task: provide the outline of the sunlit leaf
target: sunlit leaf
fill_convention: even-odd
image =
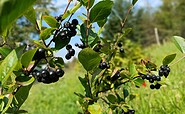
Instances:
[[[97,4],[93,6],[90,12],[90,19],[91,23],[106,19],[109,15],[110,15],[113,3],[112,1],[108,0],[104,1],[101,1],[97,3]]]
[[[89,71],[93,69],[98,66],[101,60],[101,58],[98,53],[97,53],[93,50],[90,48],[86,48],[82,50],[79,52],[78,58],[80,62],[87,71]]]
[[[185,53],[185,39],[179,36],[173,36],[173,39],[174,43],[179,50],[183,53]]]
[[[0,81],[2,81],[2,85],[5,83],[13,71],[17,64],[18,60],[15,50],[13,50],[3,61],[0,66]]]

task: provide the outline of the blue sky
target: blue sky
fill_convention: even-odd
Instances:
[[[156,6],[158,6],[162,4],[161,0],[138,0],[138,2],[136,3],[134,7],[140,8],[141,7],[147,7],[156,8]],[[68,2],[68,0],[53,0],[54,5],[56,6],[53,6],[58,8],[58,11],[51,14],[54,16],[55,16],[59,15],[63,13],[66,6]],[[81,50],[73,45],[76,43],[81,43],[80,41],[80,37],[78,36],[76,36],[72,38],[70,42],[70,45],[71,43],[73,47],[76,51],[75,56],[77,56],[79,51]],[[61,56],[65,59],[63,60],[66,61],[65,58],[66,53],[67,55],[67,51],[65,48],[56,53],[56,56]],[[81,20],[76,16],[80,14],[81,16],[82,12],[84,12],[85,9],[84,8],[80,8],[73,16],[73,18],[78,18],[76,19]],[[71,7],[75,6],[74,5],[77,1],[78,0],[73,0],[72,4],[69,6]],[[95,0],[97,2],[101,0]],[[130,1],[132,0],[128,0]]]

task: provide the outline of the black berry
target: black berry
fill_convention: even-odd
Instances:
[[[65,57],[67,60],[71,59],[71,56],[68,52],[65,56]]]
[[[72,47],[69,43],[66,47],[67,51],[68,50],[72,49]]]
[[[156,89],[160,89],[161,85],[162,84],[157,83],[155,86]]]
[[[155,87],[155,85],[151,84],[150,87],[152,89],[156,88]]]
[[[33,60],[39,60],[45,58],[45,49],[41,48],[39,48],[36,52],[33,58]]]
[[[41,69],[41,76],[45,78],[45,77],[49,77],[49,73],[48,70],[43,69],[42,71]]]
[[[58,68],[56,70],[56,74],[58,77],[62,77],[64,75],[64,71],[62,69]]]
[[[69,49],[68,52],[70,55],[70,56],[74,56],[75,54],[75,50],[73,49]]]
[[[120,42],[117,43],[118,47],[122,47],[122,43]]]
[[[120,48],[120,53],[125,53],[124,49],[122,48]]]
[[[77,19],[73,19],[72,22],[73,25],[78,25],[78,20]]]

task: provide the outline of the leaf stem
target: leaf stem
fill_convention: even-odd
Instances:
[[[185,54],[184,56],[178,59],[178,60],[168,66],[172,66],[176,64],[185,58]]]

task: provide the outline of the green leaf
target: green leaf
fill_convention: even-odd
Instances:
[[[18,60],[15,50],[13,50],[3,61],[0,66],[0,81],[2,81],[2,85],[4,85],[4,84],[7,80],[13,71],[17,64]]]
[[[19,109],[23,103],[24,103],[27,98],[29,94],[29,92],[33,84],[33,83],[27,86],[21,86],[17,92],[15,93],[13,101],[14,107],[15,105],[17,109]]]
[[[55,49],[58,50],[62,49],[64,47],[70,42],[70,38],[63,38],[65,39],[60,38],[60,35],[56,37],[55,40]]]
[[[177,54],[171,54],[167,56],[163,59],[163,65],[167,65],[173,61],[175,59],[176,55]]]
[[[23,66],[27,68],[32,60],[32,57],[33,59],[35,52],[36,54],[37,48],[36,48],[32,50],[30,50],[28,51],[23,54],[21,58],[21,62]]]
[[[4,114],[8,109],[11,105],[13,99],[13,95],[11,94],[9,94],[8,97],[8,101],[6,105],[1,113],[2,114]]]
[[[50,16],[44,16],[42,17],[45,22],[51,27],[54,28],[58,28],[60,26],[58,22],[54,17]]]
[[[90,113],[91,114],[102,114],[102,110],[101,106],[97,103],[95,103],[93,104],[88,106],[88,110]]]
[[[174,43],[179,50],[183,53],[185,53],[185,39],[179,36],[173,36],[173,39]]]
[[[107,21],[107,18],[106,18],[103,20],[97,21],[97,23],[99,27],[103,27]]]
[[[123,92],[124,100],[127,96],[128,98],[129,93],[127,89],[125,88],[123,88]]]
[[[86,97],[91,97],[91,87],[90,89],[87,81],[86,78],[78,77],[81,83],[85,89]]]
[[[42,47],[40,48],[46,49],[45,45],[41,42],[37,40],[33,40],[33,41],[38,47]]]
[[[132,5],[136,5],[134,4],[139,0],[132,0]]]
[[[0,47],[0,52],[4,58],[5,57],[12,51],[12,50],[6,47]]]
[[[63,67],[64,66],[64,62],[62,57],[54,57],[56,58],[52,58],[49,62],[49,65],[52,67],[58,66],[59,67]]]
[[[24,15],[31,23],[36,24],[36,13],[33,7],[30,7],[24,14]]]
[[[101,60],[101,58],[98,53],[93,50],[90,48],[86,48],[82,50],[81,50],[78,55],[78,58],[80,62],[86,70],[86,71],[90,71],[99,65],[99,64]]]
[[[90,21],[91,23],[106,19],[109,15],[110,15],[113,3],[112,1],[108,0],[104,1],[101,1],[99,2],[91,9],[90,14]]]
[[[116,96],[112,94],[110,94],[106,97],[108,100],[108,101],[114,104],[117,100]]]
[[[71,9],[65,13],[62,17],[62,19],[65,19],[66,18],[77,11],[82,5],[82,3],[79,3],[76,5]]]
[[[144,82],[144,80],[140,78],[136,78],[134,81],[135,85],[138,86],[142,86],[142,85]]]
[[[137,69],[136,71],[135,64],[133,62],[129,62],[129,68],[128,66],[129,70],[129,71],[131,75],[131,76],[135,76],[137,73]]]
[[[35,21],[37,22],[37,27],[41,32],[42,28],[42,12],[39,16],[40,19]]]
[[[48,28],[44,29],[43,31],[41,31],[40,35],[40,39],[45,40],[47,40],[53,33],[56,28]]]
[[[15,78],[17,84],[24,86],[27,86],[34,82],[35,78],[33,77],[23,76],[19,76]]]
[[[0,19],[1,17],[0,22],[0,34],[6,34],[4,33],[8,31],[7,30],[12,26],[13,22],[15,22],[16,18],[17,19],[33,5],[36,0],[1,0],[0,5]]]
[[[136,98],[136,95],[131,94],[129,97],[129,99],[130,101]]]

